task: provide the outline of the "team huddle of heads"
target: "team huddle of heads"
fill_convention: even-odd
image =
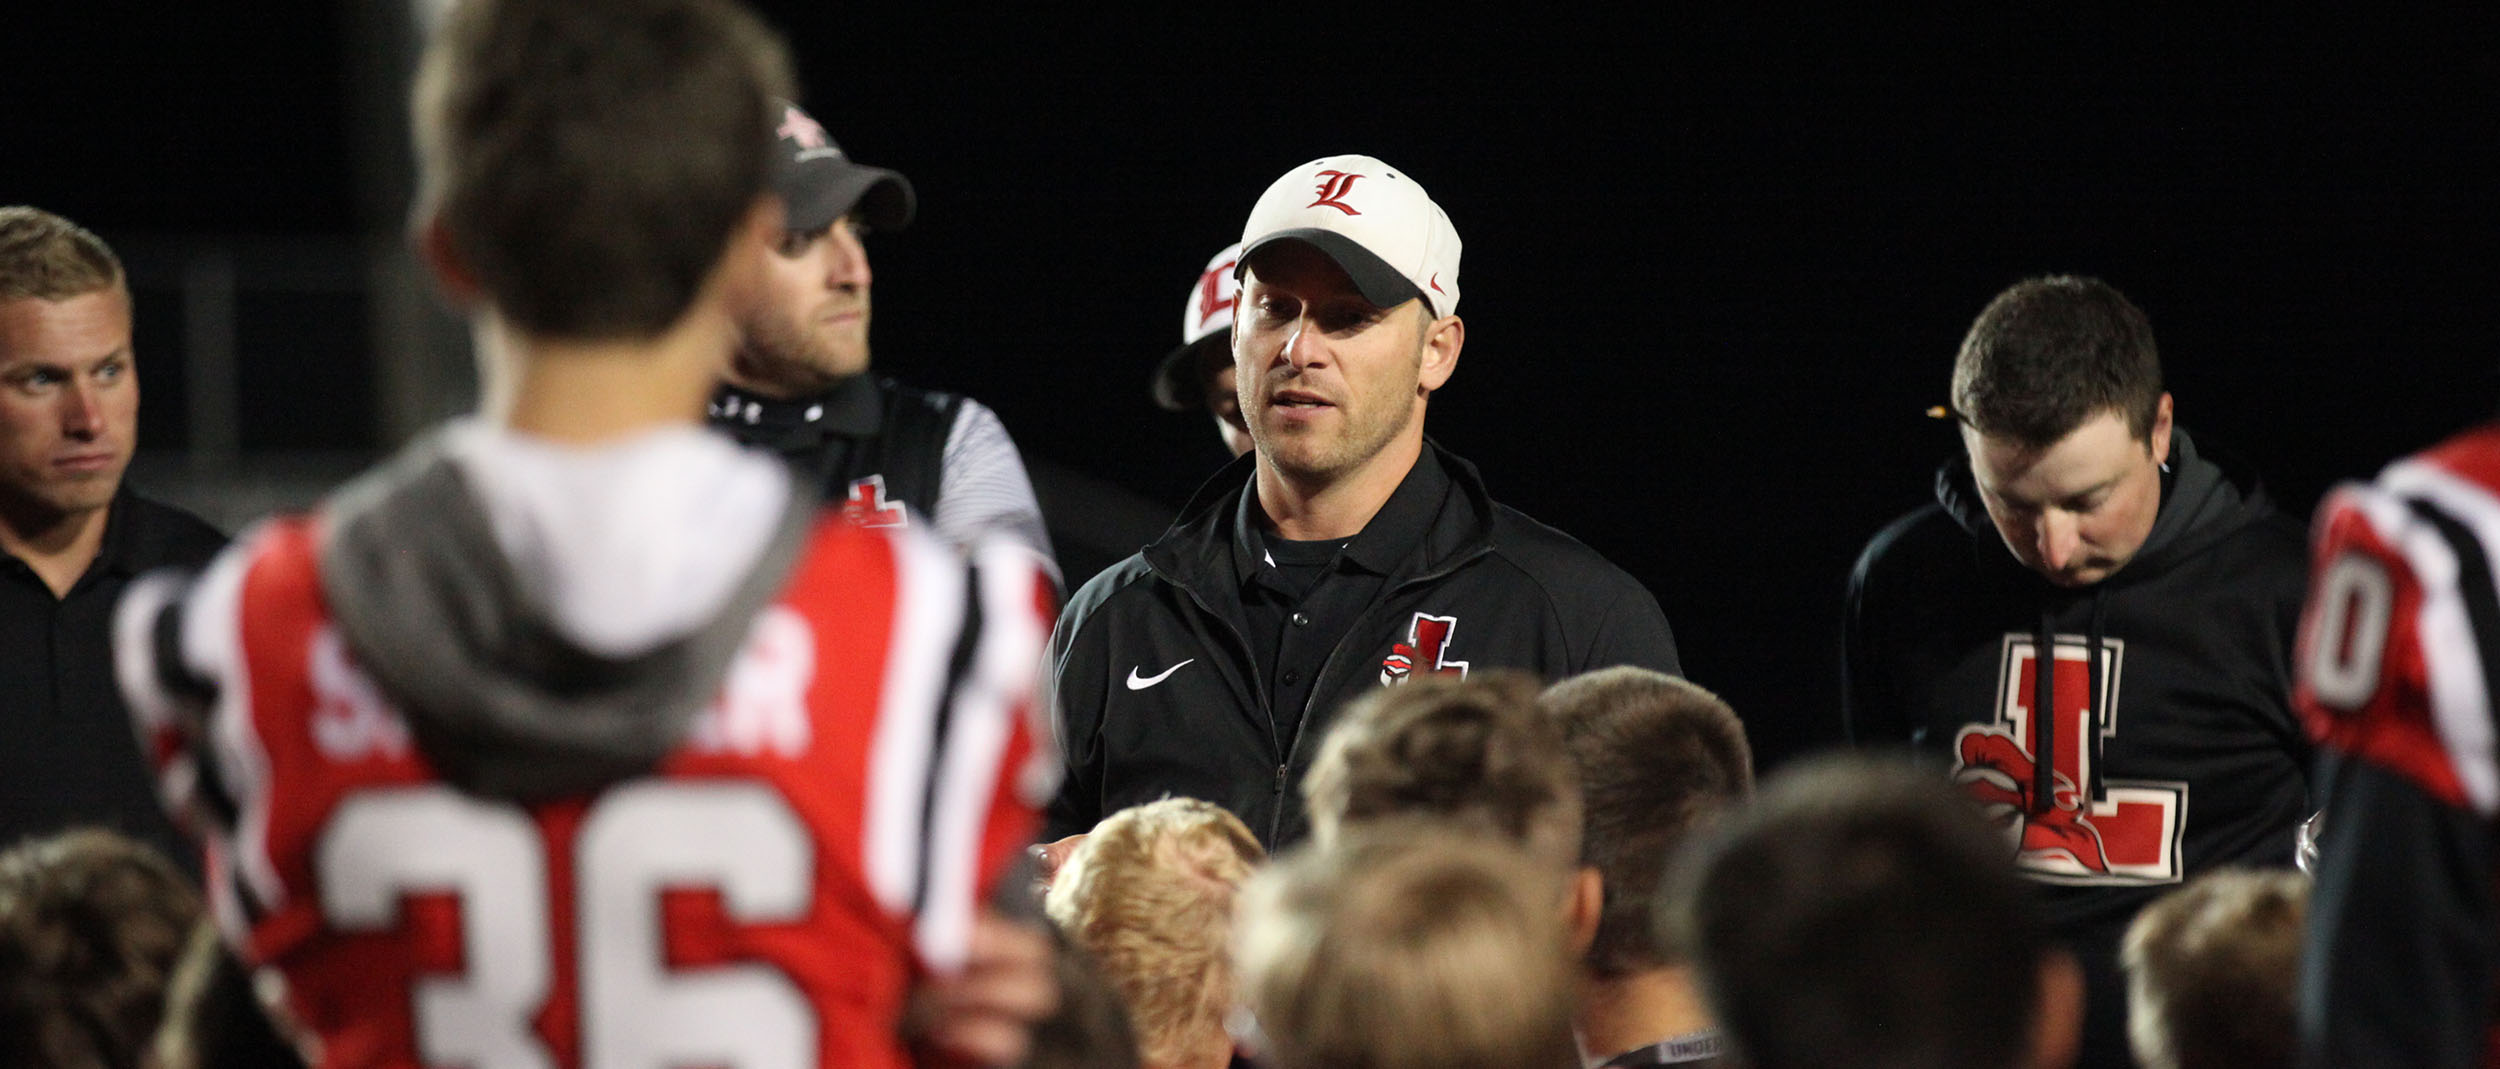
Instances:
[[[1858,753],[1811,757],[1756,783],[1744,725],[1685,671],[1656,597],[1594,550],[1496,500],[1490,478],[1423,427],[1465,350],[1457,228],[1414,177],[1368,155],[1324,156],[1277,177],[1189,291],[1181,343],[1154,372],[1157,404],[1207,410],[1232,457],[1153,543],[1107,568],[1062,576],[1033,486],[995,412],[870,372],[868,233],[906,227],[918,204],[901,174],[852,162],[802,106],[783,42],[734,0],[464,0],[444,8],[414,80],[417,254],[475,330],[481,405],[300,514],[223,536],[123,485],[139,403],[128,282],[103,241],[48,211],[0,207],[0,835],[0,1065],[1067,1066],[1505,1069],[1671,1065],[1972,1067],[2494,1064],[2494,650],[2500,650],[2500,430],[2476,431],[2329,498],[2313,547],[2246,466],[2182,426],[2144,313],[2107,283],[2066,275],[2020,281],[1985,305],[1953,361],[1946,406],[1966,449],[1936,469],[1935,502],[1877,532],[1854,568],[1844,609],[1845,724]]]

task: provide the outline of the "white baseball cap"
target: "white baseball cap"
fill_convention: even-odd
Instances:
[[[1459,300],[1458,270],[1462,245],[1448,217],[1416,182],[1377,158],[1361,155],[1338,155],[1311,161],[1278,178],[1259,199],[1244,229],[1240,258],[1245,263],[1270,241],[1301,240],[1324,252],[1348,273],[1367,300],[1386,309],[1420,296],[1437,315],[1454,314]]]
[[[1238,242],[1223,249],[1209,260],[1186,296],[1181,345],[1165,356],[1157,368],[1152,383],[1152,394],[1160,407],[1180,412],[1203,403],[1198,354],[1202,342],[1211,347],[1228,344],[1220,337],[1232,324],[1238,289],[1237,264],[1241,247]]]

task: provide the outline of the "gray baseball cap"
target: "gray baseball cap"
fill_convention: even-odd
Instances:
[[[821,230],[856,209],[867,224],[880,231],[897,231],[908,225],[915,212],[915,195],[909,180],[895,171],[861,165],[849,159],[815,120],[795,104],[784,102],[777,132],[775,191],[786,201],[786,226],[791,231],[810,232]]]

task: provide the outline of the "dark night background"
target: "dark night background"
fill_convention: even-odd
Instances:
[[[2255,462],[2287,508],[2304,516],[2324,488],[2467,425],[2500,400],[2493,356],[2491,166],[2500,62],[2485,20],[2380,14],[2337,24],[2020,8],[1954,17],[1728,7],[1595,19],[1561,9],[1300,7],[962,9],[766,4],[794,41],[811,108],[855,157],[908,173],[923,211],[909,232],[873,238],[879,366],[908,380],[970,392],[998,409],[1027,452],[1175,506],[1222,457],[1202,418],[1153,409],[1146,372],[1175,341],[1182,293],[1274,176],[1319,154],[1369,152],[1416,176],[1450,213],[1464,241],[1468,346],[1454,384],[1433,402],[1432,433],[1480,466],[1498,497],[1578,536],[1650,584],[1676,626],[1689,675],[1731,699],[1772,761],[1836,732],[1838,601],[1865,536],[1926,498],[1932,468],[1959,445],[1921,410],[1940,400],[1960,332],[1995,291],[2029,274],[2076,271],[2108,278],[2152,316],[2183,424]],[[15,13],[0,43],[0,203],[30,202],[71,215],[129,251],[196,241],[338,240],[376,224],[359,197],[351,7],[280,1],[252,6],[100,4]],[[385,447],[364,325],[372,300],[346,292],[244,299],[236,335],[243,453]],[[189,441],[171,338],[182,312],[143,288],[139,340],[148,390],[144,450],[178,451]]]

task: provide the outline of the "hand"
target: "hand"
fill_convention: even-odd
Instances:
[[[937,1064],[955,1066],[1010,1066],[1022,1063],[1028,1052],[1034,1025],[1058,1010],[1060,994],[1053,970],[1053,946],[1048,934],[1035,926],[1011,920],[987,906],[977,917],[964,970],[956,976],[928,981],[917,993],[914,1014],[921,1026],[918,1031]]]

